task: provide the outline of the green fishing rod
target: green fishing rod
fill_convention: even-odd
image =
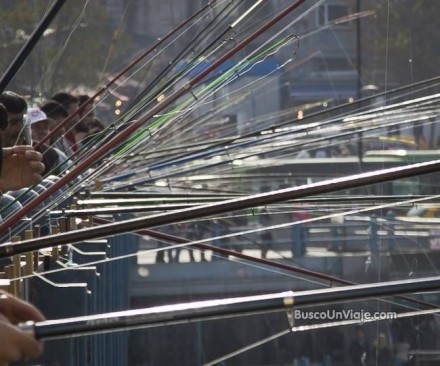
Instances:
[[[287,44],[295,39],[293,35],[289,35],[271,45],[266,49],[252,58],[243,60],[226,71],[198,91],[192,91],[192,95],[164,115],[160,116],[148,126],[147,130],[140,131],[133,135],[116,154],[117,157],[126,153],[140,143],[143,142],[150,137],[157,129],[162,128],[168,123],[170,123],[181,110],[185,110],[190,107],[191,104],[200,100],[213,90],[223,84],[231,81],[231,79],[239,77],[240,73],[246,72],[248,68],[252,67],[256,63],[271,54],[282,46]]]

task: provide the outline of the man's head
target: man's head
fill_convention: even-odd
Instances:
[[[24,119],[24,115],[27,109],[27,105],[25,99],[19,95],[15,93],[10,91],[5,91],[0,96],[0,103],[3,104],[6,109],[8,117],[8,125],[1,133],[3,146],[10,147],[19,144],[25,143],[23,136]]]
[[[27,112],[26,125],[31,127],[32,141],[36,143],[40,142],[43,138],[47,136],[49,132],[49,122],[47,117],[45,113],[41,109],[37,108],[30,108]]]

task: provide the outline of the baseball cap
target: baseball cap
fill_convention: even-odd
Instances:
[[[31,125],[38,122],[42,121],[47,120],[47,116],[41,109],[37,108],[30,108],[27,110],[26,117],[26,123],[27,125]]]

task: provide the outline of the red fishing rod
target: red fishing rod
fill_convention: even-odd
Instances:
[[[76,110],[60,123],[44,137],[33,146],[37,149],[40,147],[54,135],[70,122],[74,117],[88,105],[93,103],[97,98],[107,90],[121,77],[164,42],[208,9],[212,7],[214,3],[219,0],[212,0],[207,4],[176,27],[168,32],[165,36],[160,38],[141,54],[129,63],[129,65],[124,68],[111,79],[106,85],[101,87],[90,99],[81,104],[77,110]]]
[[[297,0],[295,3],[289,6],[252,34],[238,44],[232,49],[197,75],[191,80],[164,99],[151,109],[142,117],[130,125],[103,145],[89,155],[68,173],[37,197],[24,206],[21,210],[12,215],[0,225],[0,235],[5,233],[11,226],[48,198],[59,189],[75,178],[121,143],[125,141],[131,134],[180,97],[191,91],[191,89],[195,86],[219,66],[229,59],[267,30],[305,2],[307,0]]]
[[[188,244],[188,247],[203,250],[210,250],[214,253],[220,254],[226,256],[230,256],[250,262],[257,263],[295,273],[296,273],[331,282],[329,284],[337,283],[345,285],[357,285],[357,283],[334,276],[289,264],[278,262],[263,258],[259,258],[244,254],[244,253],[203,243],[194,243],[193,245],[191,240],[160,232],[147,229],[135,231],[136,235],[137,234],[171,242],[179,244]],[[438,306],[433,304],[416,299],[404,296],[396,296],[396,297],[409,302],[431,308],[438,308]],[[113,221],[99,217],[93,217],[92,222],[102,224],[111,224]]]

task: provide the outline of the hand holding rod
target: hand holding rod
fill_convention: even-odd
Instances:
[[[311,290],[294,292],[290,291],[279,293],[221,299],[184,303],[147,308],[71,318],[45,321],[35,323],[31,322],[20,325],[21,329],[27,331],[37,339],[55,339],[113,331],[174,324],[224,317],[242,314],[288,309],[294,306],[321,305],[337,302],[384,296],[389,296],[406,293],[431,291],[440,289],[440,276],[419,279],[387,282]]]

